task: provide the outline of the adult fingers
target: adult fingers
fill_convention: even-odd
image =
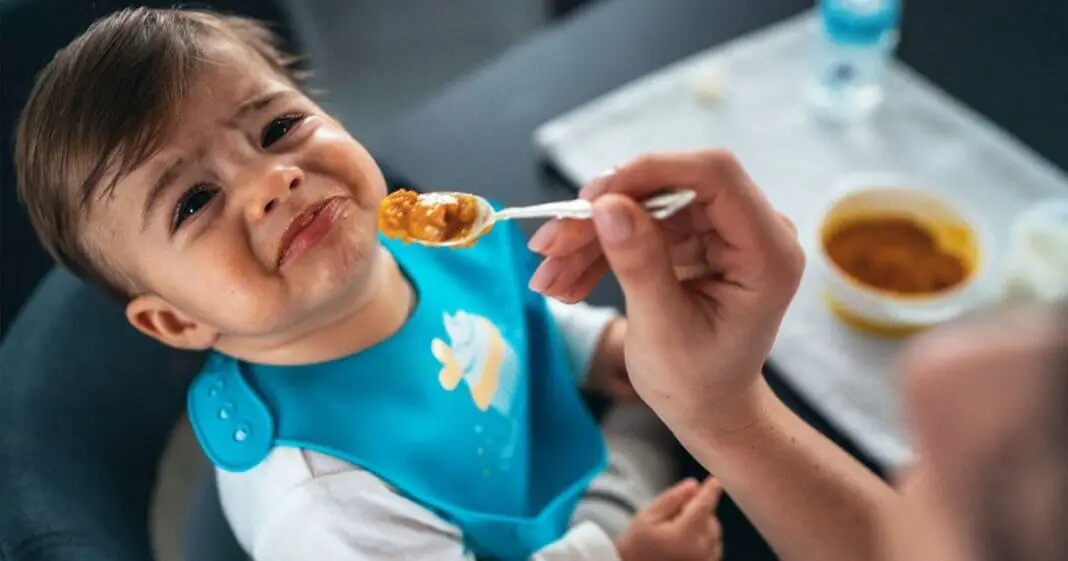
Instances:
[[[667,229],[679,229],[691,235],[715,232],[728,246],[744,249],[748,256],[745,265],[738,271],[743,280],[759,282],[763,278],[776,282],[799,276],[803,266],[803,257],[797,242],[797,228],[789,218],[774,210],[764,194],[752,181],[738,162],[730,153],[720,150],[705,150],[686,153],[660,154],[642,156],[602,176],[585,187],[582,192],[582,197],[593,200],[606,193],[621,193],[639,200],[650,194],[668,188],[687,188],[696,191],[698,202],[663,223]]]
[[[602,256],[587,270],[576,280],[570,288],[555,298],[567,303],[575,303],[585,300],[600,281],[607,274],[609,267],[606,259]]]
[[[567,255],[597,240],[596,233],[592,223],[587,220],[576,220],[558,219],[546,222],[540,227],[531,238],[528,244],[530,250],[545,256],[562,256]]]
[[[529,286],[532,290],[548,296],[555,297],[571,291],[575,282],[601,258],[603,254],[599,244],[594,241],[568,255],[556,257],[549,257],[540,264],[530,279]]]
[[[548,257],[556,257],[568,255],[597,239],[593,223],[588,220],[555,219],[546,222],[537,229],[528,243],[528,248],[532,251]],[[660,222],[670,231],[690,235],[696,232],[706,232],[712,229],[702,210],[691,206],[680,210],[677,214]]]
[[[609,194],[594,201],[594,221],[604,253],[625,295],[628,315],[632,323],[640,323],[650,328],[665,332],[687,327],[678,323],[681,315],[689,309],[688,297],[676,276],[669,249],[655,221],[630,198]]]
[[[658,191],[671,188],[690,189],[696,192],[697,200],[693,204],[701,206],[707,219],[706,227],[713,228],[730,246],[744,249],[752,255],[752,282],[761,282],[764,265],[787,261],[791,264],[796,243],[788,231],[783,228],[781,220],[762,191],[752,182],[735,158],[727,152],[718,150],[707,150],[695,152],[643,156],[594,181],[583,190],[583,196],[595,200],[607,193],[623,194],[638,199]]]
[[[796,239],[798,236],[798,229],[795,222],[784,213],[779,213],[780,220],[786,228],[789,233]]]

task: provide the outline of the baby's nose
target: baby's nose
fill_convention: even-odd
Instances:
[[[304,175],[301,169],[296,167],[286,167],[274,170],[266,180],[265,199],[262,203],[262,215],[267,215],[277,208],[280,203],[289,198],[290,194],[304,184]]]

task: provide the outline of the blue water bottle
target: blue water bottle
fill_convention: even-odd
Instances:
[[[884,97],[884,78],[897,44],[901,5],[900,0],[819,0],[812,73],[808,90],[809,101],[820,116],[836,122],[851,122],[865,118],[880,105]]]

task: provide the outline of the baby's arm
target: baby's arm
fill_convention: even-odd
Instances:
[[[391,561],[397,559],[436,561],[474,561],[475,557],[464,549],[460,530],[421,506],[401,496],[374,475],[336,458],[296,449],[276,449],[264,464],[245,474],[219,473],[220,490],[227,516],[239,539],[255,561],[291,561],[309,559],[320,561]],[[613,561],[618,559],[613,541],[597,526],[588,522],[574,527],[560,539],[535,554],[531,561]]]
[[[613,319],[621,316],[615,309],[594,307],[584,303],[568,304],[552,299],[547,299],[549,309],[555,320],[566,345],[570,362],[578,384],[584,384],[593,358],[597,350],[605,329]]]

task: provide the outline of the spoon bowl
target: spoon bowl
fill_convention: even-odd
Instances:
[[[486,233],[498,222],[506,220],[525,219],[564,219],[587,220],[592,218],[593,207],[591,202],[583,199],[548,203],[530,206],[505,208],[497,212],[484,197],[467,193],[444,192],[420,195],[452,202],[463,199],[474,200],[477,210],[476,218],[462,230],[463,234],[444,240],[432,240],[412,237],[410,241],[429,247],[465,247],[473,244],[478,238]],[[695,192],[688,190],[680,190],[660,193],[643,201],[641,205],[651,217],[657,220],[666,219],[691,203],[696,197]]]
[[[455,197],[468,197],[473,199],[476,203],[478,211],[476,219],[470,226],[466,234],[449,240],[437,241],[414,239],[414,242],[430,247],[460,247],[472,244],[478,238],[489,230],[499,220],[498,214],[488,200],[480,196],[466,193],[451,193],[444,193]]]

